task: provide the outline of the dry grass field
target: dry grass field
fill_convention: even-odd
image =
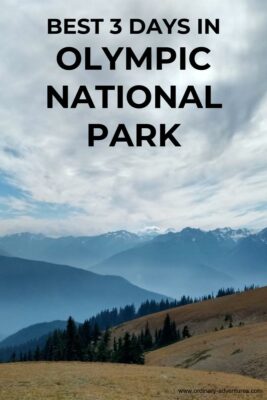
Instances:
[[[99,363],[29,363],[0,364],[0,400],[158,400],[200,400],[204,399],[227,400],[260,399],[267,400],[267,365],[267,287],[257,290],[169,310],[170,315],[180,329],[187,324],[194,337],[146,354],[146,366]],[[140,333],[148,321],[151,331],[162,327],[166,311],[123,324],[113,329],[113,335],[122,336],[125,332]],[[232,316],[234,328],[229,328],[229,321],[224,320],[227,314]],[[215,331],[223,325],[226,329]],[[245,326],[238,326],[241,321]]]
[[[175,321],[178,328],[182,329],[187,324],[193,337],[164,348],[146,354],[146,365],[177,367],[189,369],[211,371],[220,371],[239,374],[267,380],[267,286],[256,290],[203,302],[189,305],[168,310],[171,319]],[[167,311],[143,317],[118,326],[113,330],[113,335],[120,337],[126,331],[137,333],[144,329],[147,321],[152,332],[156,329],[161,328]],[[234,327],[229,329],[229,320],[225,316],[231,316]],[[223,325],[224,329],[220,330]]]
[[[234,327],[241,322],[247,324],[267,321],[267,287],[265,287],[235,295],[218,298],[208,301],[176,308],[168,310],[171,319],[175,321],[178,328],[182,329],[185,324],[189,325],[190,330],[193,335],[201,334],[214,331],[215,328],[219,329],[222,325],[226,328],[230,323],[224,320],[226,315],[232,315]],[[167,312],[163,311],[158,313],[143,317],[123,324],[114,329],[114,333],[117,337],[121,336],[127,331],[137,333],[144,329],[147,321],[152,332],[157,328],[161,328]]]
[[[252,399],[267,399],[267,386],[265,382],[237,375],[213,372],[185,370],[177,368],[141,366],[92,363],[18,363],[14,364],[0,364],[0,400],[153,400],[175,400],[179,399],[194,400],[210,399],[221,400],[231,399],[235,400]],[[199,393],[179,393],[180,389],[199,391]]]
[[[222,371],[226,372],[237,373],[267,380],[267,322],[263,322],[235,328],[227,329],[216,332],[212,332],[196,336],[152,352],[146,354],[146,364],[150,365],[167,366],[174,366],[178,367],[202,370]]]

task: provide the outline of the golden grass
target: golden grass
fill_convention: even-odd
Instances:
[[[234,400],[253,399],[267,399],[267,386],[266,382],[240,376],[221,373],[185,370],[176,368],[139,366],[93,363],[28,363],[4,364],[0,365],[0,400],[118,400],[155,400],[159,399],[170,400],[184,399],[189,400],[216,399],[225,400],[230,398]],[[206,390],[210,391],[227,390],[260,390],[262,393],[223,394],[219,393],[201,394],[179,394],[179,389]]]
[[[216,332],[211,332],[193,337],[166,347],[151,352],[146,355],[146,362],[148,365],[169,366],[176,366],[201,370],[221,371],[242,374],[267,380],[267,322],[252,324],[245,326],[228,329]]]
[[[123,335],[126,330],[133,333],[138,333],[145,328],[147,320],[152,331],[162,327],[164,318],[168,312],[172,320],[174,320],[179,328],[183,328],[184,324],[188,324],[193,335],[196,335],[212,331],[216,328],[220,328],[223,324],[226,328],[230,323],[225,321],[226,314],[232,314],[234,325],[238,325],[240,321],[248,324],[258,322],[267,321],[267,286],[266,287],[250,291],[235,295],[218,298],[212,300],[176,308],[143,317],[120,325],[114,329],[113,334],[118,337]]]

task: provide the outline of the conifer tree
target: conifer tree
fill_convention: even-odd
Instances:
[[[67,320],[66,336],[65,355],[65,359],[68,361],[72,361],[77,360],[79,359],[78,348],[79,347],[78,340],[78,335],[77,328],[75,322],[72,317],[69,317],[68,322]]]
[[[143,346],[145,351],[146,350],[151,349],[153,345],[153,339],[149,328],[148,321],[146,324],[145,331],[143,335],[143,339],[142,339],[141,343]]]
[[[83,324],[80,325],[78,330],[81,343],[82,348],[83,347],[86,347],[90,342],[92,339],[92,328],[89,320],[85,320]]]
[[[27,359],[27,361],[33,361],[32,353],[30,349],[28,352]]]
[[[144,364],[144,356],[143,349],[137,337],[133,334],[131,337],[130,344],[130,353],[129,355],[130,363],[139,364]]]
[[[187,325],[185,325],[182,332],[182,335],[184,339],[186,338],[190,338],[191,336],[190,331],[189,333],[189,329]]]
[[[16,352],[13,352],[10,358],[10,362],[14,363],[15,361],[16,363],[17,359]]]
[[[173,340],[173,334],[172,329],[171,322],[169,314],[167,314],[165,318],[163,328],[160,335],[159,342],[159,346],[164,346],[170,344]]]
[[[94,326],[93,331],[92,338],[94,345],[96,345],[101,335],[101,332],[97,323]]]
[[[41,357],[40,347],[38,346],[37,346],[34,353],[34,361],[40,361]]]
[[[99,342],[97,349],[97,361],[105,362],[110,361],[111,357],[111,352],[109,348],[110,335],[110,331],[108,330],[106,330],[104,334],[102,336]]]

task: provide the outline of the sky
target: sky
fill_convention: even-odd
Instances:
[[[1,47],[0,158],[0,235],[27,231],[55,236],[94,234],[122,229],[137,231],[149,226],[156,226],[163,230],[168,228],[181,229],[187,226],[208,229],[227,226],[261,229],[267,226],[267,81],[266,77],[267,65],[267,5],[261,0],[188,0],[156,2],[152,0],[48,0],[44,2],[33,0],[2,0],[0,20],[1,32],[0,43]],[[123,85],[127,88],[143,83],[152,89],[157,84],[167,89],[171,85],[176,85],[181,94],[187,85],[195,85],[201,94],[205,85],[211,85],[215,101],[223,103],[223,110],[199,110],[191,105],[182,110],[165,107],[155,111],[152,106],[140,111],[129,107],[119,110],[112,105],[106,111],[98,107],[93,110],[84,105],[79,108],[65,110],[59,107],[48,110],[46,106],[46,86],[53,85],[56,89],[66,84],[74,94],[80,84],[91,88],[98,84]],[[102,46],[113,48],[130,46],[137,52],[149,46],[154,48],[164,46],[176,48],[206,46],[212,49],[209,58],[211,69],[199,72],[191,68],[181,72],[175,64],[162,71],[146,71],[142,68],[126,72],[121,63],[116,71],[86,71],[81,67],[73,71],[64,71],[57,66],[56,59],[57,52],[67,45],[81,50],[91,46],[95,62],[103,62]],[[124,24],[131,18],[141,18],[148,23],[153,18],[189,18],[193,30],[187,35],[161,35],[157,34],[129,36],[126,31],[119,35],[110,35],[104,30],[101,35],[47,35],[47,18],[122,18]],[[125,123],[133,136],[136,123],[168,124],[181,123],[179,137],[182,147],[129,148],[123,143],[111,149],[105,140],[92,149],[87,146],[87,125],[96,122],[108,125],[111,134],[119,122]],[[221,35],[197,35],[194,26],[198,18],[221,19]]]

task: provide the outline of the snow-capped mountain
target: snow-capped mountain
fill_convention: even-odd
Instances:
[[[237,230],[227,227],[223,228],[219,228],[212,231],[211,232],[219,239],[225,240],[230,239],[236,242],[243,238],[247,237],[253,233],[249,230],[244,228],[245,229],[235,229]]]
[[[58,263],[87,268],[94,264],[103,260],[119,252],[127,250],[147,240],[147,238],[122,230],[115,232],[110,232],[105,234],[94,236],[88,236],[76,237],[72,236],[56,238],[47,237],[43,235],[38,235],[27,233],[23,233],[5,236],[0,239],[0,245],[3,255],[8,254],[12,256],[36,260]]]

